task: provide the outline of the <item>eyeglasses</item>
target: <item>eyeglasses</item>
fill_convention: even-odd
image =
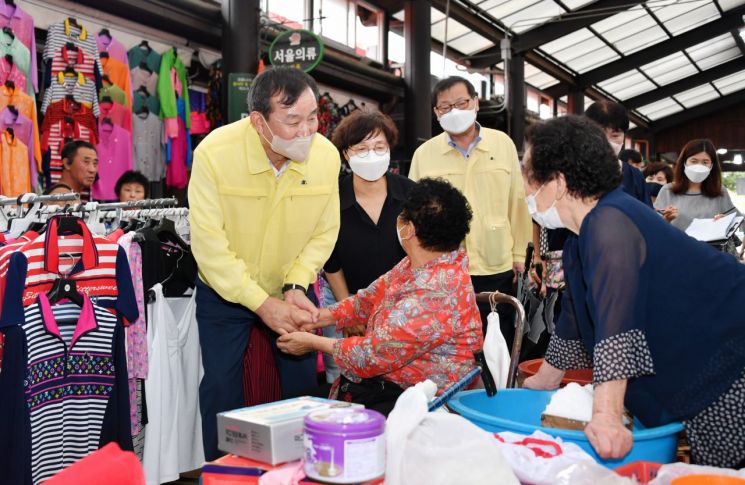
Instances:
[[[459,100],[454,103],[444,103],[437,105],[435,109],[441,114],[445,114],[449,112],[454,108],[461,110],[466,110],[469,106],[472,98],[467,98]]]
[[[709,159],[702,159],[690,158],[686,160],[686,165],[703,165],[707,167],[712,167],[712,161]]]
[[[363,158],[367,157],[371,150],[369,147],[362,145],[358,146],[349,148],[356,156]],[[385,155],[389,150],[389,146],[382,144],[377,144],[371,149],[375,154],[379,156]]]

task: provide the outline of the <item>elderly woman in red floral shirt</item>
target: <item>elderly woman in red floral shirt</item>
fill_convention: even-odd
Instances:
[[[359,403],[387,414],[404,389],[428,378],[436,383],[440,392],[460,379],[475,366],[473,353],[481,349],[483,342],[481,321],[468,271],[468,258],[460,246],[468,231],[472,215],[465,197],[448,183],[441,180],[423,179],[411,191],[397,223],[399,239],[407,255],[400,263],[365,289],[330,308],[321,310],[318,323],[304,329],[310,330],[335,324],[338,330],[359,325],[367,327],[364,336],[333,339],[305,332],[295,332],[279,336],[278,345],[283,352],[299,355],[312,351],[320,351],[333,356],[341,371],[341,377],[332,387],[331,397]]]

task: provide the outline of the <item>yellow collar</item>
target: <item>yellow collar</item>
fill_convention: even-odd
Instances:
[[[86,83],[86,80],[82,73],[78,72],[77,75],[77,83],[82,86]],[[65,84],[65,75],[62,71],[58,73],[57,78],[58,82],[61,86]]]
[[[70,37],[71,33],[71,28],[69,20],[69,18],[64,19],[65,32],[66,36]],[[81,32],[79,36],[80,41],[85,41],[87,37],[87,32],[85,27],[81,25]]]

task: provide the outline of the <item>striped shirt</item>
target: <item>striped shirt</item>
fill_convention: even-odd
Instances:
[[[47,60],[54,58],[55,53],[59,51],[67,42],[71,42],[83,50],[94,59],[98,59],[98,53],[97,44],[94,36],[90,35],[84,27],[82,29],[74,26],[66,18],[65,20],[49,26],[43,54],[43,58]]]
[[[85,140],[95,145],[97,142],[97,138],[94,132],[85,125],[77,122],[69,123],[63,119],[51,124],[48,130],[43,133],[42,143],[48,151],[49,157],[49,166],[45,167],[49,172],[50,179],[52,184],[57,183],[61,177],[63,165],[61,155],[62,149],[66,140],[72,139]]]
[[[99,117],[99,105],[96,87],[94,82],[86,80],[82,73],[77,76],[68,76],[58,73],[58,76],[54,77],[50,85],[45,91],[41,109],[42,113],[46,113],[47,108],[52,103],[66,98],[67,95],[72,95],[77,102],[85,104],[92,108],[95,117]]]
[[[95,82],[96,58],[91,56],[81,49],[76,50],[71,50],[64,46],[56,52],[52,60],[51,68],[52,82],[57,74],[64,71],[71,66],[75,71],[83,74],[90,81]]]

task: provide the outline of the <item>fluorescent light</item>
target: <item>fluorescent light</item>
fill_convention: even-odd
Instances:
[[[733,158],[733,163],[739,165],[743,163],[743,158],[741,154],[735,154]]]
[[[717,154],[722,155],[726,154],[728,150],[725,148],[720,148],[718,149],[717,150]]]

